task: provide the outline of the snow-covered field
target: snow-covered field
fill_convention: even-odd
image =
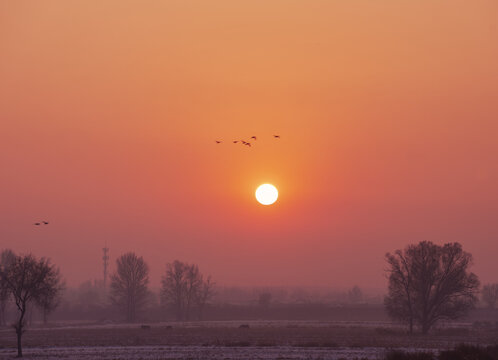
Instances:
[[[498,336],[498,329],[473,329],[467,324],[436,330],[428,336],[419,334],[409,335],[406,330],[390,323],[295,321],[214,321],[208,322],[170,323],[134,324],[94,323],[60,323],[45,327],[38,325],[29,328],[23,338],[25,358],[34,359],[122,359],[126,360],[153,359],[325,359],[335,360],[344,359],[350,360],[361,359],[379,360],[383,358],[388,348],[406,351],[435,351],[453,348],[461,343],[485,345],[495,343]],[[0,360],[11,359],[16,356],[16,337],[13,328],[0,328]]]
[[[24,353],[25,358],[42,359],[73,359],[78,360],[101,359],[145,360],[154,359],[224,359],[228,360],[243,359],[262,359],[266,360],[275,359],[308,359],[335,360],[342,359],[346,360],[361,359],[381,359],[386,350],[379,348],[303,348],[287,346],[263,347],[250,346],[246,347],[188,346],[141,346],[119,347],[108,346],[110,347],[61,347],[39,348],[25,348]],[[17,354],[13,349],[0,349],[0,359],[11,359]]]

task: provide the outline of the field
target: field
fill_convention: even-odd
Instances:
[[[24,350],[26,358],[47,359],[91,359],[95,358],[110,359],[243,359],[251,358],[270,359],[353,359],[357,358],[380,359],[388,349],[400,349],[412,351],[449,349],[461,343],[485,345],[497,343],[498,329],[476,329],[467,324],[436,330],[429,336],[417,335],[409,335],[402,329],[379,323],[349,323],[289,321],[261,321],[245,322],[249,327],[240,328],[241,322],[200,322],[151,324],[150,328],[142,329],[141,325],[85,324],[59,325],[48,328],[36,327],[30,329],[24,336]],[[1,329],[0,334],[0,360],[15,357],[16,338],[13,329]]]

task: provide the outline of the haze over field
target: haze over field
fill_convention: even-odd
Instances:
[[[474,256],[474,270],[483,283],[496,281],[498,241],[498,2],[491,0],[465,0],[251,1],[62,1],[17,1],[0,1],[0,248],[51,257],[71,287],[91,278],[102,278],[101,249],[107,242],[112,262],[125,251],[134,251],[149,262],[152,285],[157,287],[166,262],[178,259],[197,264],[220,285],[296,286],[373,287],[385,289],[384,253],[425,239],[439,244],[457,241]],[[277,203],[266,207],[256,202],[254,191],[259,184],[272,183],[280,190]],[[258,137],[250,148],[231,141]],[[46,226],[32,226],[43,219],[51,223]]]

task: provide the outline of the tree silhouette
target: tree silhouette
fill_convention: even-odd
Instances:
[[[189,264],[176,260],[166,265],[166,272],[162,279],[161,299],[164,304],[169,304],[174,308],[175,314],[177,320],[189,320],[191,308],[195,305],[199,307],[199,315],[201,315],[206,302],[212,297],[214,284],[209,276],[205,282],[196,264]]]
[[[26,322],[25,318],[28,304],[32,302],[37,303],[41,301],[48,294],[53,293],[55,289],[60,288],[60,277],[59,270],[45,258],[37,259],[32,255],[15,256],[14,260],[7,266],[2,268],[0,275],[3,281],[6,285],[15,302],[18,312],[18,318],[14,326],[17,335],[18,357],[22,357],[22,336],[25,332]]]
[[[116,260],[117,270],[111,277],[110,296],[111,302],[119,308],[125,313],[127,322],[135,322],[138,313],[145,305],[148,297],[149,269],[142,257],[138,257],[135,253],[130,252],[123,255]]]
[[[214,288],[215,284],[209,275],[205,281],[201,276],[201,284],[198,290],[195,295],[195,303],[198,308],[198,316],[201,321],[204,309],[207,303],[211,300],[215,293]]]
[[[392,254],[386,254],[386,259],[389,266],[387,270],[389,281],[388,294],[385,299],[385,305],[389,315],[393,318],[408,322],[412,332],[414,322],[418,324],[425,335],[438,320],[446,320],[457,319],[467,314],[476,304],[479,285],[479,281],[476,275],[468,272],[472,259],[472,255],[464,251],[459,243],[449,243],[441,246],[425,241],[415,245],[410,245],[403,251],[399,250]]]
[[[58,269],[56,269],[56,274],[46,281],[52,282],[47,287],[47,291],[42,294],[36,301],[37,306],[39,307],[42,313],[43,317],[43,322],[46,326],[48,319],[48,315],[54,311],[59,305],[61,301],[62,297],[62,292],[65,287]]]
[[[493,309],[495,308],[498,301],[498,284],[497,283],[493,284],[488,284],[482,287],[481,296],[482,300],[486,305],[488,308]]]
[[[188,264],[176,260],[166,265],[166,272],[162,279],[161,300],[162,298],[163,303],[172,305],[174,309],[176,318],[178,320],[184,320],[186,291],[187,286],[186,281],[186,275]]]
[[[5,325],[6,323],[6,310],[9,300],[11,296],[9,289],[5,280],[0,277],[0,326]],[[2,269],[8,267],[15,259],[15,254],[11,249],[7,249],[2,251],[0,255],[0,274],[2,271]]]

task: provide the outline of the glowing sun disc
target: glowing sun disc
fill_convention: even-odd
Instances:
[[[255,194],[257,201],[263,205],[269,205],[274,204],[278,197],[278,191],[276,187],[270,184],[261,184],[256,190]]]

